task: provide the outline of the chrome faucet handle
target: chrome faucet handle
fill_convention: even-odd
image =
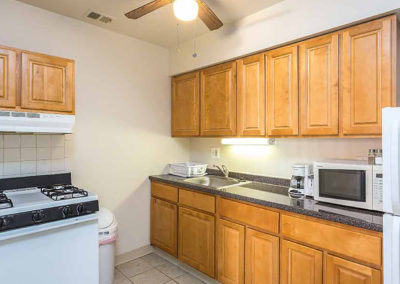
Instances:
[[[214,165],[212,166],[216,168],[227,178],[229,174],[229,172],[226,166],[225,165],[217,166],[219,165]]]

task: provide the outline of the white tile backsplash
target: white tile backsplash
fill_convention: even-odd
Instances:
[[[37,171],[36,168],[37,166],[36,161],[23,161],[25,162],[21,162],[21,175],[28,175],[26,174],[32,175],[36,175]]]
[[[37,153],[37,160],[50,160],[51,158],[51,148],[49,147],[45,148],[38,148],[36,149]]]
[[[36,161],[37,159],[37,152],[36,154],[37,149],[35,148],[21,148],[21,161]]]
[[[4,144],[4,148],[20,148],[20,135],[5,135],[3,136]]]
[[[71,172],[71,167],[72,147],[73,143],[71,134],[66,139],[65,135],[22,135],[0,134],[0,178],[5,178],[23,176],[51,174],[67,172]]]
[[[4,156],[3,158],[4,162],[20,162],[21,157],[21,149],[19,148],[7,148],[5,149],[4,150]]]
[[[36,136],[37,140],[37,147],[51,147],[51,136],[49,135],[38,135]]]
[[[36,136],[34,135],[21,135],[21,148],[31,148],[36,147]]]

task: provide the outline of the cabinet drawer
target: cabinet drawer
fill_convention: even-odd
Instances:
[[[352,230],[318,222],[295,217],[282,214],[281,219],[281,225],[282,235],[334,252],[372,264],[380,266],[382,257],[382,241],[381,237],[367,234]]]
[[[272,211],[249,205],[225,199],[219,199],[218,203],[220,215],[225,217],[245,223],[245,224],[269,231],[275,233],[279,233],[279,213]]]
[[[182,189],[180,189],[179,192],[179,202],[180,204],[188,206],[208,212],[213,213],[215,213],[215,197],[213,196],[203,194],[195,192]]]
[[[176,202],[178,201],[178,189],[172,186],[167,185],[159,183],[155,183],[153,182],[151,186],[151,191],[152,195],[157,197]]]

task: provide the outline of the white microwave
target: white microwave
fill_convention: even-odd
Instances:
[[[379,211],[383,211],[382,201],[383,199],[383,177],[381,165],[369,165],[366,161],[350,160],[331,160],[331,161],[314,162],[314,199],[319,201],[353,207]]]

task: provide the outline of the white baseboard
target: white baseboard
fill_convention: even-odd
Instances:
[[[146,255],[154,252],[154,248],[150,245],[146,245],[146,246],[141,247],[126,253],[121,254],[116,256],[115,260],[115,264],[116,266],[123,263],[139,258]]]

